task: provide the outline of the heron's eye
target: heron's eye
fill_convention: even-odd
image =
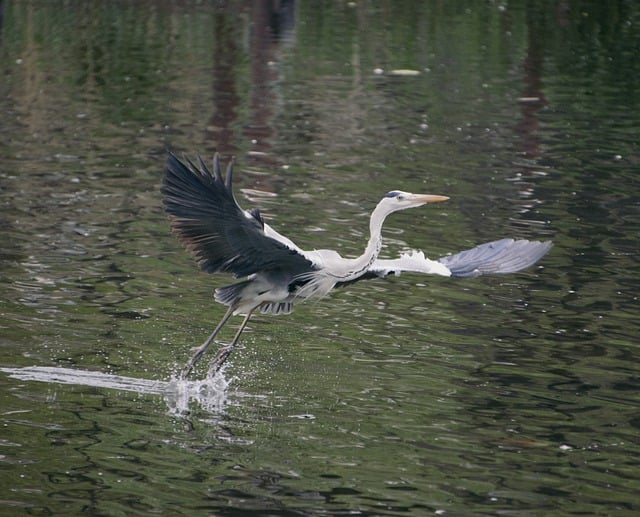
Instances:
[[[394,198],[403,199],[402,193],[398,191],[389,191],[385,196],[385,197],[390,198]]]

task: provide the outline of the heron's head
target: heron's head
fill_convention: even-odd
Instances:
[[[378,206],[384,209],[387,214],[400,210],[421,206],[428,203],[433,203],[445,201],[449,199],[447,196],[435,195],[415,194],[396,190],[389,192],[383,197]]]

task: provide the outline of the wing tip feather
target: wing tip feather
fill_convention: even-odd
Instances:
[[[453,255],[442,257],[439,261],[447,266],[451,271],[453,277],[462,278],[470,278],[488,274],[503,274],[516,273],[532,266],[548,253],[553,245],[552,241],[532,241],[525,239],[516,240],[507,238],[480,245]]]

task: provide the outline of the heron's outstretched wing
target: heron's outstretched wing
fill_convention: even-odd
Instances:
[[[471,249],[453,255],[449,255],[438,259],[438,262],[446,266],[451,272],[451,276],[462,278],[474,277],[486,274],[500,274],[513,273],[530,267],[543,257],[550,249],[553,244],[549,241],[542,242],[538,241],[516,240],[507,238],[483,244]]]
[[[266,226],[257,210],[247,211],[240,208],[232,193],[232,161],[228,167],[223,180],[217,152],[214,159],[214,174],[210,172],[199,156],[197,165],[188,160],[186,164],[170,153],[165,169],[163,190],[165,210],[170,216],[172,230],[204,271],[211,273],[228,272],[240,277],[261,271],[282,270],[295,275],[315,270],[313,263],[290,241]]]
[[[547,253],[552,246],[552,242],[545,242],[522,240],[502,239],[480,245],[476,247],[456,254],[443,257],[435,261],[426,258],[422,252],[418,251],[403,254],[400,258],[391,260],[377,259],[367,273],[368,277],[385,276],[393,273],[398,275],[402,272],[414,272],[462,278],[468,278],[488,274],[501,274],[517,272],[534,264]]]

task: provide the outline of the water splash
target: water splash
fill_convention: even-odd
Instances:
[[[144,379],[110,374],[101,372],[59,367],[45,367],[33,366],[18,368],[0,368],[0,371],[7,373],[11,378],[28,381],[73,385],[78,385],[127,391],[145,395],[161,395],[167,405],[169,414],[176,415],[185,415],[190,412],[189,407],[192,402],[197,404],[206,411],[214,413],[222,413],[227,405],[228,391],[231,381],[225,378],[223,369],[215,375],[202,380],[193,381],[176,379],[168,381]]]

